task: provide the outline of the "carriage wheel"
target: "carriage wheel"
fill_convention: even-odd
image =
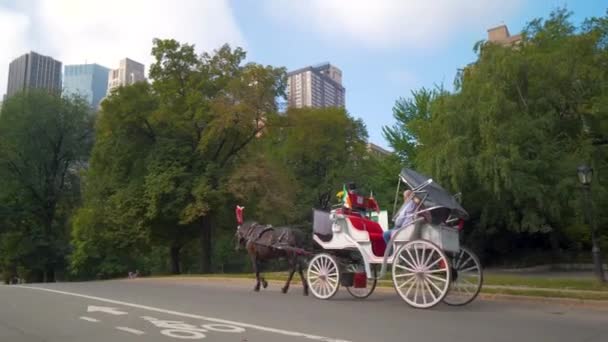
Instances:
[[[346,287],[349,294],[355,298],[360,299],[364,299],[370,296],[374,291],[376,287],[377,283],[377,270],[375,265],[371,265],[371,269],[373,278],[372,279],[368,278],[367,279],[366,287],[364,288]],[[363,265],[352,265],[348,267],[348,271],[353,272],[357,272]]]
[[[483,276],[481,264],[478,258],[472,251],[465,247],[461,247],[460,251],[456,253],[452,259],[452,282],[448,293],[443,300],[446,304],[457,306],[468,304],[476,298],[481,289],[483,281]]]
[[[448,292],[451,278],[451,271],[448,266],[449,262],[444,252],[431,242],[424,240],[414,240],[405,244],[396,252],[392,268],[392,276],[394,285],[396,290],[402,298],[410,305],[417,308],[429,308],[434,306],[440,302]]]
[[[307,279],[309,287],[315,297],[322,299],[328,299],[334,296],[338,290],[339,286],[340,278],[339,266],[335,258],[327,253],[317,254],[310,262],[307,272]]]

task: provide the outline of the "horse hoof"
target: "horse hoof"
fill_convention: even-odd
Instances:
[[[262,283],[263,287],[263,288],[267,288],[268,284],[266,281],[263,281],[263,285]]]
[[[260,287],[259,286],[255,286],[257,287],[254,287],[254,292],[259,292],[260,291]]]
[[[284,288],[282,288],[281,291],[283,294],[287,293],[288,289]]]

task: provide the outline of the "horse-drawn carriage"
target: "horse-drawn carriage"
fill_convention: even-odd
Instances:
[[[322,252],[315,255],[308,264],[307,277],[308,287],[315,297],[325,300],[333,297],[342,285],[354,298],[367,298],[374,290],[378,281],[386,275],[389,265],[394,288],[408,304],[417,308],[429,308],[442,301],[451,305],[464,305],[475,299],[482,286],[482,270],[479,260],[473,252],[460,245],[461,222],[469,216],[455,198],[431,179],[409,169],[403,169],[400,174],[395,205],[401,184],[405,183],[419,200],[414,213],[414,218],[409,225],[395,229],[387,244],[382,234],[389,229],[386,212],[378,212],[377,204],[368,198],[356,195],[347,198],[349,205],[334,208],[329,212],[314,210],[313,239],[322,248]],[[404,203],[397,213],[406,208]]]

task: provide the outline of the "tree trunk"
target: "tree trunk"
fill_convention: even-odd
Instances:
[[[45,268],[44,275],[44,282],[46,283],[51,282],[55,282],[55,274],[54,267],[52,266],[48,266]]]
[[[552,263],[557,263],[561,261],[560,258],[560,251],[559,236],[557,231],[556,231],[554,227],[553,229],[549,234],[550,243],[551,251],[551,259]]]
[[[33,282],[38,283],[43,282],[44,278],[44,273],[42,270],[38,269],[36,269],[36,270],[32,272]]]
[[[212,236],[212,228],[211,219],[209,215],[202,218],[200,241],[201,245],[201,273],[211,273],[212,267],[212,242],[211,244]]]
[[[180,264],[180,256],[181,246],[171,246],[170,248],[171,268],[171,273],[174,274],[179,274],[181,273]]]

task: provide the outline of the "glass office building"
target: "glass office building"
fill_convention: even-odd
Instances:
[[[109,69],[97,64],[83,64],[79,65],[65,65],[63,90],[65,95],[75,94],[79,95],[86,99],[93,109],[98,109],[100,101],[106,96],[108,81]]]

